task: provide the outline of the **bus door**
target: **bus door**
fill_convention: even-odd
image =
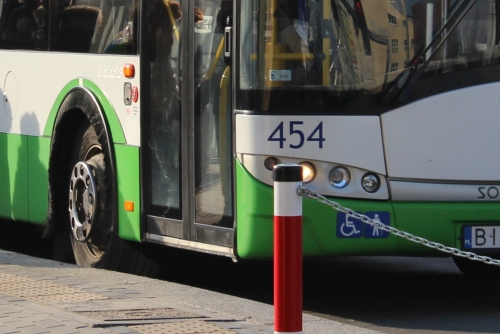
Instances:
[[[230,248],[233,244],[232,156],[232,138],[231,131],[232,121],[230,68],[223,61],[223,34],[225,17],[232,14],[232,1],[222,0],[166,0],[146,2],[145,27],[142,35],[147,41],[147,47],[142,47],[143,55],[147,53],[142,62],[144,91],[148,91],[148,116],[142,116],[145,124],[143,137],[143,180],[147,187],[146,212],[147,216],[146,239],[172,244],[172,238],[185,239],[188,243],[175,240],[176,245],[186,245],[190,248],[203,248],[205,244]]]
[[[147,101],[147,113],[142,114],[142,184],[146,186],[143,195],[147,217],[146,233],[158,236],[178,238],[185,238],[183,220],[186,215],[183,209],[185,205],[182,200],[183,189],[182,164],[183,135],[182,126],[183,118],[182,111],[184,107],[182,101],[182,67],[181,56],[183,32],[180,24],[182,15],[182,1],[146,1],[142,17],[144,22],[141,28],[142,43],[141,47],[142,91],[149,95],[142,98]]]
[[[194,12],[202,14],[195,23],[194,36],[194,84],[193,88],[195,93],[194,106],[194,164],[195,168],[194,197],[194,223],[192,232],[196,235],[197,241],[219,244],[225,246],[232,246],[233,210],[232,185],[232,140],[231,71],[224,61],[224,31],[227,18],[232,16],[233,8],[233,0],[218,0],[212,1],[194,0]]]

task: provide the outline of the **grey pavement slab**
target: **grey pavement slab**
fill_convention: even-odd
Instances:
[[[125,334],[140,333],[240,333],[244,334],[273,333],[273,306],[237,297],[175,283],[120,273],[77,266],[0,250],[0,333],[99,333],[106,334],[121,333]],[[367,334],[376,332],[366,329],[309,315],[303,313],[303,332],[312,334],[347,333]]]

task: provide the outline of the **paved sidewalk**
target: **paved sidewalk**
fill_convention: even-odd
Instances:
[[[250,334],[263,333],[273,333],[273,310],[272,306],[240,298],[169,282],[102,270],[91,269],[0,250],[0,333],[58,333],[62,334],[79,333],[184,333],[188,334],[203,333],[215,333],[219,334],[240,333]],[[304,314],[304,333],[376,333],[369,330],[319,318]]]

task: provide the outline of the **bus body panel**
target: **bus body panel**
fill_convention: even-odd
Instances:
[[[274,156],[299,157],[305,159],[321,160],[335,162],[369,170],[382,174],[386,174],[383,151],[382,136],[380,130],[380,120],[378,116],[336,116],[322,117],[300,116],[262,116],[236,115],[236,154],[256,154]]]
[[[2,148],[0,160],[2,168],[2,175],[0,183],[0,196],[1,200],[0,209],[0,216],[17,220],[29,221],[29,210],[28,191],[29,187],[28,172],[28,141],[27,136],[2,134],[0,132],[0,145]]]
[[[133,86],[139,87],[140,68],[138,56],[72,54],[51,52],[30,52],[0,51],[0,56],[3,62],[10,64],[9,68],[0,68],[0,89],[8,101],[0,104],[0,132],[22,134],[38,136],[54,126],[48,121],[54,119],[54,109],[65,91],[76,84],[67,84],[76,78],[82,78],[82,73],[85,74],[83,82],[90,89],[100,87],[94,91],[107,115],[111,110],[115,112],[127,144],[140,146],[140,123],[139,119],[140,111],[138,102],[128,106],[124,104],[124,84],[129,83]],[[136,72],[134,78],[123,78],[122,67],[127,63],[135,64]],[[25,115],[35,115],[30,122],[22,122]],[[39,84],[44,77],[51,90]],[[108,101],[118,101],[122,103],[113,103]],[[117,62],[117,56],[122,60]],[[93,87],[90,81],[94,83]]]
[[[237,201],[237,255],[242,258],[251,258],[272,257],[273,253],[273,192],[271,187],[259,181],[250,175],[240,163],[236,160],[236,181],[237,197],[246,199]],[[394,235],[383,238],[374,238],[366,237],[366,233],[363,228],[359,229],[354,238],[337,238],[343,221],[333,209],[316,201],[303,199],[303,251],[305,256],[370,254],[387,255],[396,253],[397,245],[397,239]],[[373,212],[387,212],[391,218],[391,226],[393,214],[391,205],[386,202],[373,202],[353,200],[341,200],[342,204],[362,213]]]
[[[140,223],[141,215],[140,168],[139,158],[140,159],[139,147],[120,145],[115,144],[114,148],[116,160],[117,187],[118,193],[118,208],[119,236],[124,239],[135,241],[141,241],[141,227]],[[133,202],[133,211],[125,210],[125,201]]]
[[[122,68],[109,65],[117,63],[116,56],[97,55],[91,56],[85,55],[33,52],[0,51],[2,59],[12,64],[8,71],[0,72],[0,89],[4,98],[0,104],[0,133],[0,148],[6,158],[2,164],[2,170],[8,171],[8,177],[2,179],[1,198],[5,198],[0,207],[0,216],[40,224],[45,223],[48,210],[48,162],[50,154],[50,144],[57,114],[64,98],[74,89],[83,88],[93,94],[101,107],[114,143],[133,145],[129,146],[115,145],[117,166],[124,164],[128,168],[118,168],[120,235],[124,239],[140,241],[140,203],[139,150],[140,138],[139,103],[134,103],[130,106],[112,104],[111,100],[123,102],[125,81],[138,86],[140,71],[137,65],[135,78],[129,79],[123,77]],[[50,79],[50,90],[39,86],[39,80],[34,80],[33,75]],[[134,212],[127,212],[124,208],[124,200],[134,201],[135,207]],[[139,63],[139,57],[117,56],[123,59],[121,63]],[[30,99],[20,99],[21,96],[30,96]],[[80,77],[81,73],[86,73],[86,78]]]
[[[1,158],[0,169],[2,173],[0,184],[0,217],[39,224],[46,223],[48,203],[48,179],[47,174],[49,153],[50,149],[50,138],[39,137],[14,134],[0,134],[0,146]]]
[[[461,239],[463,227],[469,225],[496,225],[500,224],[500,218],[498,214],[498,203],[488,202],[477,203],[465,202],[392,202],[396,218],[398,228],[402,230],[438,243],[451,247],[462,248]],[[399,238],[399,253],[405,255],[447,255],[444,253],[437,253],[432,249],[407,240],[403,238]]]
[[[42,137],[28,136],[28,169],[29,191],[29,221],[33,223],[42,224],[46,223],[48,206],[48,177],[47,173],[48,169],[50,153],[51,138],[47,137]]]
[[[385,202],[328,198],[346,207],[367,215],[374,212],[389,213],[391,226],[438,243],[451,247],[461,248],[461,237],[463,225],[500,224],[498,213],[498,205],[494,203],[434,202]],[[382,238],[370,238],[366,225],[357,229],[362,232],[356,237],[342,236],[339,232],[345,218],[331,207],[311,199],[303,199],[303,247],[305,256],[345,255],[391,255],[414,256],[444,256],[431,248],[392,235]],[[273,192],[271,187],[260,182],[251,176],[241,164],[237,162],[236,178],[238,197],[244,197],[246,201],[239,201],[237,209],[237,255],[242,258],[272,257],[273,251]]]
[[[500,181],[500,176],[500,141],[500,132],[497,127],[500,122],[500,106],[498,96],[500,84],[495,83],[466,88],[430,97],[394,110],[381,116],[388,176],[393,178],[431,180],[442,181]]]
[[[389,180],[391,191],[391,198],[396,201],[409,201],[440,202],[444,201],[453,202],[474,202],[478,201],[482,202],[495,201],[500,201],[500,186],[496,183],[487,184],[485,183],[477,183],[471,182],[460,184],[426,181],[428,182],[403,181]]]

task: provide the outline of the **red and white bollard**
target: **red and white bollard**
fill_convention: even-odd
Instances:
[[[290,333],[297,334],[302,333],[302,293],[303,289],[302,270],[302,198],[297,191],[302,184],[302,169],[301,165],[282,164],[274,166],[273,172],[274,182],[274,313],[274,334]]]

